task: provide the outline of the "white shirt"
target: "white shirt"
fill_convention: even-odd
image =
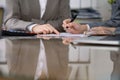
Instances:
[[[40,76],[43,70],[46,74],[48,74],[47,71],[47,70],[46,58],[44,45],[41,39],[40,42],[40,50],[38,60],[36,71],[34,79],[37,80]],[[42,18],[45,12],[47,3],[47,0],[39,0],[40,7],[41,9],[40,8],[41,12],[40,10],[41,13],[40,18]],[[29,27],[30,32],[31,31],[33,26],[37,25],[38,24],[34,24],[30,26]]]
[[[41,14],[40,16],[42,19],[42,15],[43,16],[46,9],[47,0],[39,0],[41,10]]]
[[[40,18],[42,18],[45,12],[47,3],[47,0],[39,0],[40,7],[40,11],[41,13]],[[30,25],[28,28],[29,31],[32,31],[32,28],[36,25],[38,24],[32,24],[34,25]]]
[[[40,50],[38,58],[37,66],[36,71],[34,78],[34,80],[39,80],[37,79],[41,76],[42,72],[43,70],[46,76],[47,78],[48,76],[48,72],[46,58],[44,45],[41,39],[40,41]]]

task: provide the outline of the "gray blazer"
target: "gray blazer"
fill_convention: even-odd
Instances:
[[[90,23],[89,26],[92,27],[101,26],[112,27],[116,27],[117,28],[115,32],[118,33],[120,33],[120,0],[116,0],[112,5],[112,14],[110,19],[104,22]],[[116,54],[112,54],[111,59],[114,61],[116,61],[117,58]]]
[[[110,19],[104,22],[93,23],[89,24],[91,28],[92,27],[101,26],[112,27],[116,27],[117,28],[115,32],[116,33],[120,33],[120,0],[116,0],[112,5],[112,14]],[[120,80],[120,51],[111,51],[111,60],[114,62],[113,71],[111,75],[111,80]]]
[[[61,31],[63,31],[63,28],[61,27],[62,23],[63,20],[70,17],[70,13],[69,0],[48,0],[47,3],[46,9],[45,13],[41,19],[40,16],[40,9],[39,0],[6,0],[7,6],[7,15],[5,19],[5,22],[4,23],[8,30],[9,29],[22,29],[26,30],[26,27],[34,23],[41,24],[48,23],[50,24],[58,30]]]
[[[116,31],[114,32],[119,33],[120,33],[120,0],[116,0],[112,5],[112,14],[110,19],[104,22],[100,22],[94,23],[89,24],[90,27],[102,26],[111,27],[117,27]]]

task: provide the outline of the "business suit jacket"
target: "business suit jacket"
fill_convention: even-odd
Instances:
[[[63,28],[61,27],[62,23],[63,20],[70,17],[70,11],[69,4],[69,0],[48,0],[47,3],[46,9],[45,13],[41,19],[40,16],[40,9],[39,0],[6,0],[7,8],[8,13],[5,19],[5,23],[4,23],[8,30],[9,29],[22,29],[26,30],[26,27],[34,23],[43,24],[48,23],[50,24],[58,30],[61,31],[63,31]]]
[[[116,27],[116,29],[115,33],[120,33],[120,0],[116,0],[112,5],[112,14],[110,19],[104,22],[91,23],[88,25],[92,28],[93,27],[101,26],[112,27]],[[111,80],[120,80],[120,50],[118,51],[111,51],[111,60],[112,60],[114,64],[113,71],[111,75]]]
[[[112,5],[112,14],[110,19],[106,21],[103,22],[91,23],[88,25],[92,28],[93,27],[101,26],[112,27],[116,27],[117,28],[115,32],[118,33],[120,33],[120,0],[116,0]],[[113,61],[115,58],[112,58]],[[114,57],[115,57],[115,56],[114,55]]]
[[[110,19],[106,21],[103,22],[91,23],[89,25],[92,29],[92,27],[101,26],[112,27],[116,27],[117,28],[115,32],[118,33],[120,33],[120,0],[116,0],[113,4],[112,2],[112,14]]]

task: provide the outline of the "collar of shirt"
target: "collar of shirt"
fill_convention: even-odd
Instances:
[[[41,13],[40,18],[42,18],[45,12],[47,3],[47,0],[39,0],[40,8],[41,8],[40,11]]]

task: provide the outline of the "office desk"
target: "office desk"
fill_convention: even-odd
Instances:
[[[68,47],[71,49],[68,58],[69,56],[69,64],[68,62],[70,70],[69,71],[69,80],[100,80],[100,77],[104,79],[101,80],[104,80],[106,77],[106,80],[107,80],[111,77],[110,76],[112,69],[112,62],[110,62],[109,56],[109,52],[112,51],[119,51],[120,41],[119,37],[114,37],[98,36],[93,36],[89,37],[85,37],[79,38],[80,37],[74,38],[73,36],[73,40],[74,46],[78,47],[75,50],[72,46]],[[31,37],[30,36],[26,37],[3,37],[6,39],[18,41],[16,40],[30,40],[32,41],[39,40],[40,36],[38,39],[36,36]],[[48,41],[54,40],[55,41],[59,40],[62,41],[62,39],[60,38],[52,38]],[[101,68],[100,67],[102,64],[103,68],[105,67],[106,70],[103,70],[107,72],[101,72]],[[109,68],[106,68],[107,67],[109,66]],[[85,58],[85,59],[83,58],[84,56]],[[102,75],[97,75],[100,74]],[[87,55],[87,59],[86,57]],[[101,59],[102,57],[102,61]],[[83,55],[84,54],[86,55]]]
[[[71,69],[70,75],[69,78],[71,80],[78,80],[76,79],[81,80],[110,80],[110,75],[112,71],[113,65],[111,61],[109,55],[110,57],[110,52],[113,51],[119,52],[120,42],[120,40],[118,36],[112,37],[114,36],[99,36],[83,37],[73,37],[73,38],[70,35],[70,39],[72,38],[72,42],[74,44],[70,47],[69,60],[69,66]],[[75,46],[76,48],[75,50],[72,46]],[[99,67],[102,65],[103,68]],[[105,69],[104,71],[100,69]],[[99,75],[100,74],[102,75]]]
[[[87,37],[79,39],[77,39],[73,41],[75,45],[83,45],[81,44],[90,45],[95,45],[98,46],[96,45],[103,46],[101,45],[106,46],[114,46],[119,47],[120,45],[120,40],[119,36],[90,36],[92,37]]]
[[[72,60],[70,61],[70,65],[73,65],[74,68],[73,73],[78,73],[77,72],[78,69],[80,71],[78,72],[83,72],[77,74],[82,75],[82,79],[89,80],[110,80],[110,76],[112,72],[113,68],[113,64],[110,58],[111,54],[112,51],[112,53],[113,58],[115,54],[113,52],[118,53],[120,52],[120,37],[118,36],[91,36],[92,37],[88,37],[75,39],[73,41],[74,46],[75,46],[78,48],[76,49],[78,53],[70,56],[70,57]],[[76,60],[72,59],[72,56],[80,56],[78,57],[74,57],[75,59]],[[75,65],[79,65],[77,66],[75,67]],[[80,77],[77,78],[81,79]],[[83,70],[80,69],[82,68]],[[71,75],[74,76],[73,74]],[[84,75],[86,76],[83,76]]]
[[[84,45],[99,46],[106,46],[119,47],[120,45],[120,37],[118,36],[89,36],[91,37],[87,36],[89,37],[84,36],[86,37],[73,36],[69,35],[71,36],[64,36],[66,37],[62,36],[63,37],[60,36],[59,38],[59,34],[57,37],[51,36],[53,37],[49,37],[47,36],[46,38],[50,38],[47,40],[52,39],[57,40],[55,39],[60,40],[62,40],[64,38],[69,38],[73,39],[72,42],[74,46],[82,45],[80,46]],[[18,38],[18,40],[22,39],[20,40],[25,39],[45,39],[45,37],[42,36],[43,37],[37,36],[39,37],[35,36],[18,36],[20,37],[16,36],[18,37],[14,36],[7,36],[2,38],[6,39],[17,40]]]
[[[120,46],[120,40],[119,36],[90,36],[92,37],[87,37],[79,39],[77,39],[73,40],[74,46],[84,46],[88,47],[86,46],[93,48],[97,49],[96,48],[102,49],[103,47],[103,49],[112,50],[118,50]]]
[[[60,78],[61,80],[65,80],[63,79],[66,78],[67,69],[68,55],[68,47],[67,45],[63,45],[61,39],[49,40],[42,40],[44,44],[44,46],[44,47],[42,47],[41,46],[40,39],[35,36],[30,36],[26,37],[4,37],[4,39],[7,39],[9,43],[6,47],[7,51],[9,49],[9,52],[7,54],[7,62],[10,67],[10,72],[18,75],[32,76],[32,80],[35,74],[38,60],[38,57],[41,56],[41,50],[43,53],[42,57],[39,59],[43,59],[39,62],[41,63],[40,70],[41,71],[43,70],[45,72],[45,76],[47,74],[49,74],[49,77],[54,80]],[[44,52],[44,48],[45,47],[45,54]],[[11,48],[12,46],[12,49],[9,48]],[[42,65],[42,69],[41,67]],[[46,68],[47,66],[47,70]],[[56,79],[53,79],[54,78]]]

